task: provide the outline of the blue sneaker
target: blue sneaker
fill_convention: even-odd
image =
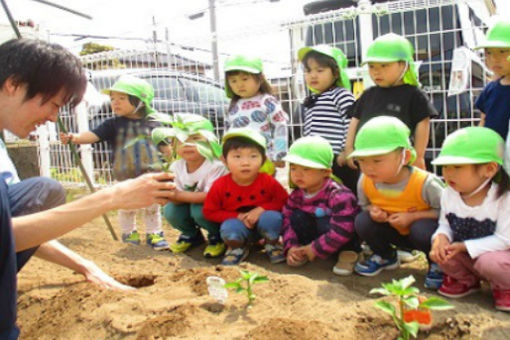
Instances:
[[[369,259],[362,262],[357,262],[354,268],[355,272],[363,276],[374,276],[379,274],[383,270],[389,270],[399,268],[400,263],[397,255],[392,259],[384,259],[377,254],[373,254]]]
[[[438,264],[431,262],[427,273],[425,278],[424,287],[428,289],[434,290],[438,290],[441,286],[443,281],[443,274]]]
[[[158,251],[161,250],[165,250],[169,249],[169,245],[163,236],[163,232],[162,231],[158,233],[147,234],[146,237],[146,243],[152,247],[153,249]]]
[[[245,259],[246,259],[249,253],[249,249],[243,247],[241,248],[234,248],[236,249],[229,248],[226,252],[221,264],[227,266],[237,265]]]

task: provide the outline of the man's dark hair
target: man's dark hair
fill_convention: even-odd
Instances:
[[[7,79],[11,78],[15,85],[27,85],[26,101],[39,94],[43,96],[43,104],[63,90],[65,91],[64,102],[74,107],[81,101],[87,85],[87,79],[80,60],[62,46],[38,40],[26,39],[12,39],[0,45],[0,89],[4,86]]]
[[[246,148],[253,148],[257,149],[262,156],[262,163],[264,163],[266,158],[265,149],[260,145],[248,138],[244,137],[236,136],[238,137],[233,137],[228,139],[223,143],[222,150],[223,157],[226,159],[228,154],[231,150]]]

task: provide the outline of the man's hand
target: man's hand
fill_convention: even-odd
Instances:
[[[388,222],[388,213],[377,206],[376,206],[373,205],[369,207],[369,210],[370,216],[375,222],[382,223]]]
[[[106,289],[121,290],[134,290],[135,288],[123,284],[117,281],[105,273],[94,263],[90,261],[86,261],[84,265],[84,270],[81,274],[85,276],[86,280]]]
[[[429,254],[432,261],[437,262],[435,263],[441,264],[445,263],[448,259],[447,254],[447,248],[450,244],[450,242],[447,237],[443,234],[439,234],[433,239],[431,250]]]

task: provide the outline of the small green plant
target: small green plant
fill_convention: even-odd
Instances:
[[[430,310],[445,310],[455,308],[445,300],[435,296],[427,298],[419,296],[419,289],[410,285],[416,281],[412,275],[398,280],[394,280],[390,283],[381,283],[382,288],[375,288],[370,291],[370,295],[376,293],[397,298],[398,303],[399,313],[392,303],[385,301],[377,301],[375,304],[376,307],[391,315],[394,322],[400,333],[399,339],[408,340],[411,336],[416,337],[419,330],[420,324],[432,324]]]
[[[228,288],[234,289],[238,293],[246,292],[248,300],[248,306],[251,306],[256,296],[253,292],[253,285],[257,283],[265,282],[269,281],[268,276],[262,276],[257,273],[244,270],[240,270],[241,277],[236,280],[237,281],[226,283],[223,287]],[[245,287],[243,284],[244,281]]]

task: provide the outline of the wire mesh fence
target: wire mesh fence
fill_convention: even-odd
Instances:
[[[203,115],[212,121],[219,137],[223,132],[223,122],[229,102],[223,89],[224,79],[212,80],[213,61],[222,65],[228,55],[243,53],[243,46],[260,44],[266,75],[283,107],[289,115],[289,129],[291,142],[301,136],[304,122],[302,103],[307,94],[302,67],[297,60],[297,51],[300,47],[321,44],[330,44],[342,49],[348,58],[348,72],[355,96],[359,96],[363,90],[372,85],[367,69],[361,66],[363,54],[370,42],[378,36],[391,32],[403,35],[415,45],[415,60],[420,61],[419,80],[440,115],[431,121],[431,134],[425,161],[433,159],[437,154],[445,136],[458,128],[475,124],[479,118],[472,104],[488,79],[481,55],[472,50],[485,31],[484,22],[466,1],[443,0],[409,0],[354,7],[309,16],[292,21],[218,36],[218,54],[215,60],[207,49],[184,47],[171,42],[148,42],[142,50],[117,50],[84,56],[82,60],[89,76],[89,87],[83,104],[75,110],[63,109],[61,116],[67,129],[74,132],[92,130],[113,114],[107,97],[99,92],[111,86],[120,75],[131,74],[149,81],[155,88],[154,108],[162,113],[190,112]],[[51,126],[49,135],[51,175],[66,184],[77,184],[82,180],[72,162],[68,147],[60,144],[56,137],[58,128]],[[92,147],[80,146],[80,154],[97,185],[107,185],[112,182],[110,155],[110,146],[104,143],[96,143]],[[209,36],[190,39],[189,44],[201,45]],[[80,114],[85,117],[78,122]]]

